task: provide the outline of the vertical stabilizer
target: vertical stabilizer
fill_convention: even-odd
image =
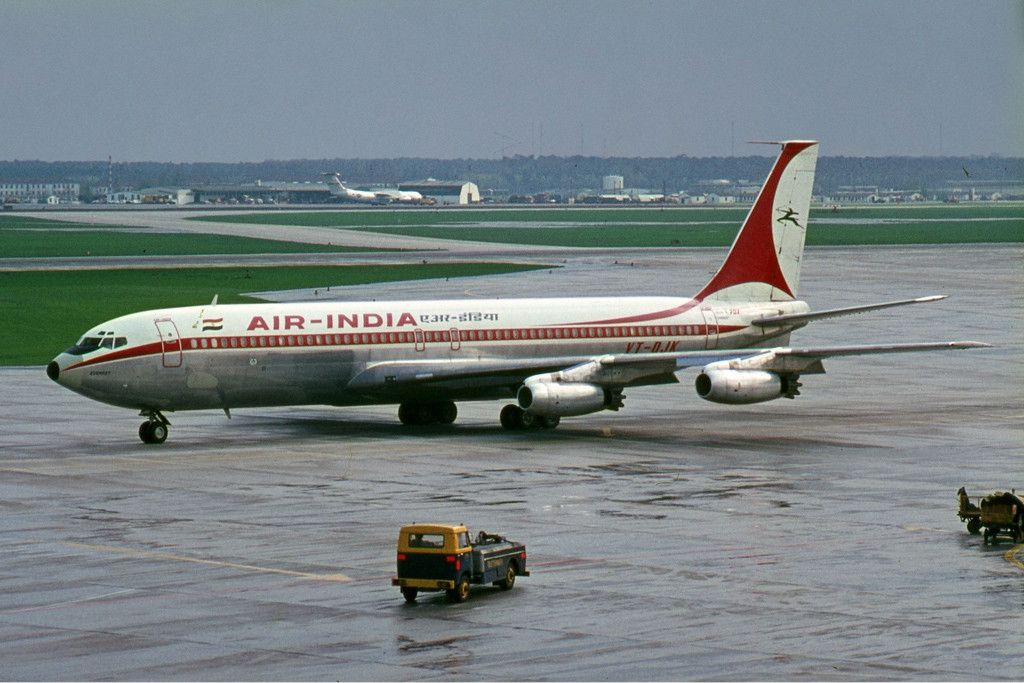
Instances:
[[[321,175],[328,179],[328,185],[329,189],[333,195],[341,195],[343,196],[347,194],[348,190],[344,185],[340,178],[340,174],[336,172],[323,172]]]
[[[734,302],[785,301],[796,299],[819,143],[813,141],[787,141],[781,143],[782,150],[741,228],[722,266],[712,279],[694,298]]]

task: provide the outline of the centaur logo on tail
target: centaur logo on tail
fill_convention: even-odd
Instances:
[[[940,299],[936,296],[813,312],[797,295],[818,145],[810,140],[781,143],[781,152],[720,269],[694,297],[616,297],[365,303],[338,303],[215,305],[144,311],[100,324],[46,366],[51,379],[94,400],[141,411],[140,438],[147,443],[164,442],[169,427],[165,412],[266,406],[399,404],[398,415],[403,424],[452,423],[457,417],[456,401],[516,399],[500,410],[500,421],[507,429],[554,428],[561,418],[622,408],[626,387],[678,382],[677,371],[697,365],[696,393],[706,400],[727,404],[744,404],[798,396],[801,375],[823,373],[824,357],[980,347],[983,343],[966,341],[817,348],[787,347],[791,332],[815,320]]]

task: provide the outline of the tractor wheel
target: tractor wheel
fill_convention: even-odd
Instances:
[[[514,563],[510,562],[506,570],[506,574],[504,579],[498,582],[499,586],[504,590],[509,590],[515,585],[516,575],[515,567]]]
[[[470,584],[468,578],[462,577],[458,582],[455,588],[450,590],[446,591],[448,599],[453,602],[464,602],[469,597],[470,591]]]

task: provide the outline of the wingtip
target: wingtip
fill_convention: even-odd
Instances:
[[[988,343],[977,341],[956,341],[948,343],[951,348],[965,349],[976,348],[991,348],[994,346]]]

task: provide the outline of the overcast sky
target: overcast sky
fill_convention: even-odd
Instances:
[[[396,157],[482,158],[509,155],[723,156],[773,153],[743,143],[755,139],[816,138],[824,155],[1024,155],[1024,2],[1013,1],[651,2],[455,2],[203,1],[61,2],[0,0],[0,159],[155,161],[259,161],[267,159]]]

